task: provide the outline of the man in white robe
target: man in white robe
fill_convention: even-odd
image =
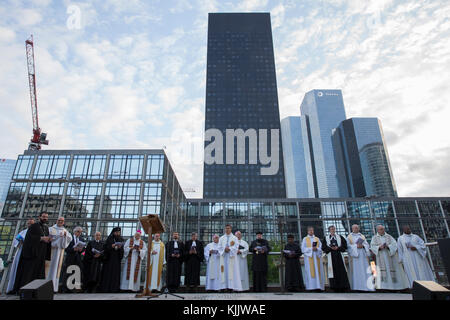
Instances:
[[[384,226],[379,225],[376,227],[377,233],[371,240],[371,250],[376,256],[376,288],[383,290],[402,290],[409,287],[407,278],[402,266],[400,265],[397,250],[397,244],[394,238],[385,232]]]
[[[154,235],[154,239],[152,243],[152,249],[150,263],[150,271],[151,277],[150,290],[161,291],[162,285],[162,275],[163,267],[166,263],[165,256],[165,248],[164,244],[160,239],[160,235],[161,234],[157,233]]]
[[[237,253],[239,264],[240,275],[242,286],[242,290],[245,291],[249,290],[249,279],[248,268],[247,257],[249,250],[249,245],[246,241],[242,239],[242,234],[240,231],[236,231],[235,235],[238,239],[238,243],[239,245]]]
[[[408,225],[403,228],[403,235],[400,236],[397,242],[399,258],[400,263],[402,263],[408,278],[411,289],[415,280],[436,281],[426,256],[428,255],[424,241],[419,236],[412,234],[411,229]]]
[[[372,270],[369,263],[370,251],[370,247],[364,235],[360,234],[360,227],[355,223],[352,227],[352,232],[347,237],[347,249],[349,256],[349,280],[352,290],[357,291],[375,291],[375,287],[373,280]]]
[[[242,291],[242,285],[240,275],[239,261],[237,255],[237,253],[239,246],[238,238],[231,233],[232,229],[231,225],[227,224],[225,228],[225,233],[219,240],[220,265],[221,277],[221,289],[231,291]]]
[[[127,240],[124,245],[124,257],[125,261],[122,273],[121,279],[120,290],[128,290],[136,292],[140,291],[141,279],[142,265],[147,253],[147,248],[145,243],[141,238],[141,231],[139,230],[135,233],[134,237]]]
[[[14,256],[13,262],[10,268],[10,272],[8,284],[7,288],[6,293],[13,293],[14,285],[15,280],[16,276],[17,267],[19,263],[20,257],[22,250],[23,242],[26,236],[27,231],[30,225],[31,225],[36,221],[33,219],[29,219],[27,222],[27,228],[21,231],[16,237],[13,242],[13,244],[14,248],[18,248]]]
[[[324,269],[323,267],[321,243],[318,237],[314,235],[314,227],[308,227],[307,229],[308,235],[303,238],[302,245],[301,249],[304,255],[305,279],[305,284],[306,290],[324,290]]]
[[[64,217],[59,217],[56,224],[49,228],[49,235],[51,238],[51,260],[46,262],[46,280],[52,280],[53,284],[54,292],[58,292],[59,286],[59,280],[63,263],[65,249],[68,247],[72,240],[72,235],[64,227],[65,220]]]
[[[213,242],[208,244],[204,249],[204,253],[206,264],[207,264],[205,289],[208,291],[210,290],[215,291],[219,291],[221,288],[221,279],[220,264],[219,241],[219,235],[213,235]]]

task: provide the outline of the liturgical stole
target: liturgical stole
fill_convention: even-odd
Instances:
[[[309,261],[310,273],[312,278],[315,278],[315,272],[314,261],[313,257],[309,257]],[[306,242],[307,248],[312,248],[312,244],[311,239],[308,235],[306,238]],[[320,257],[316,257],[317,265],[318,265],[319,277],[320,279]],[[319,239],[316,237],[314,237],[314,242],[319,243]]]
[[[159,258],[158,273],[158,277],[157,286],[159,287],[163,265],[164,259],[164,253],[165,247],[164,249],[164,244],[161,240],[160,242],[160,249]],[[150,264],[150,274],[152,274],[153,268],[153,264]],[[153,244],[152,247],[153,249]]]
[[[134,246],[134,238],[131,238],[130,240],[129,249],[130,247],[130,252],[128,256],[127,271],[127,275],[126,279],[129,280],[130,276],[130,272],[132,257],[132,252],[131,250]],[[138,275],[140,269],[140,265],[141,261],[140,254],[138,254],[138,255],[134,272],[134,283],[136,283]],[[140,239],[139,248],[141,251],[143,248],[143,241],[144,240]]]

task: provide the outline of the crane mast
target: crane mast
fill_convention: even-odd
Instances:
[[[34,57],[34,47],[33,36],[31,35],[30,39],[25,41],[26,45],[27,64],[28,72],[28,77],[30,92],[30,98],[32,115],[33,127],[33,135],[29,144],[28,150],[41,150],[41,144],[48,145],[48,140],[46,140],[47,133],[41,133],[41,129],[39,128],[38,117],[37,97],[36,92],[36,79]]]

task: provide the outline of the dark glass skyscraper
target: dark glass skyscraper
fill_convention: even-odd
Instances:
[[[209,13],[208,40],[205,130],[218,129],[223,135],[223,163],[204,164],[204,198],[286,198],[281,138],[279,110],[270,14],[266,13]],[[231,164],[226,161],[226,129],[256,130],[258,134],[258,144],[250,144],[250,137],[245,138],[245,163],[237,163],[237,151],[243,151],[237,147],[237,139],[234,137],[234,162]],[[267,141],[270,156],[271,147],[271,132],[274,129],[278,130],[278,169],[275,174],[261,175],[261,168],[269,166],[261,163],[260,152],[261,140]],[[257,164],[249,160],[251,151],[258,155]],[[261,139],[259,129],[267,129],[267,139]],[[206,138],[205,147],[209,144]]]
[[[337,178],[341,197],[389,196],[392,197],[397,197],[397,193],[386,147],[383,133],[380,121],[376,118],[352,118],[342,122],[334,132],[332,137],[337,170]]]

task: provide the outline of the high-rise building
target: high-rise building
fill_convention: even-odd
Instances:
[[[16,162],[15,160],[4,159],[0,159],[0,215],[1,213],[8,193],[9,185],[10,185]]]
[[[306,153],[306,168],[312,172],[312,181],[307,182],[313,185],[315,197],[324,198],[339,197],[339,188],[336,176],[336,170],[332,140],[332,132],[342,121],[346,119],[345,109],[341,90],[313,90],[306,93],[301,105],[302,125],[302,136],[304,145],[309,149],[309,155]]]
[[[216,129],[222,136],[224,140],[219,142],[224,150],[223,154],[215,154],[221,160],[209,164],[205,159],[203,185],[204,197],[209,199],[230,197],[237,198],[286,198],[283,158],[280,131],[280,122],[270,13],[210,13],[208,25],[207,80],[206,86],[205,139],[205,147],[209,146],[208,131]],[[261,145],[266,141],[271,159],[270,165],[261,160]],[[227,131],[241,129],[246,134],[238,148],[239,139],[231,135],[227,137]],[[262,169],[273,165],[276,170],[270,174],[262,174]],[[278,149],[272,155],[270,150],[277,144],[272,141],[278,142]],[[245,159],[238,160],[238,151],[245,155]],[[232,147],[226,151],[226,144],[231,142]],[[262,134],[266,129],[267,135]]]
[[[333,133],[333,141],[337,171],[337,178],[341,197],[389,196],[396,197],[397,193],[388,154],[380,121],[376,118],[352,118],[342,122],[339,126]]]
[[[291,116],[281,120],[281,132],[283,147],[283,155],[287,198],[314,198],[314,187],[312,183],[308,183],[308,181],[312,181],[312,171],[306,169],[306,165],[305,150],[309,157],[309,150],[305,148],[302,136],[302,117]]]

